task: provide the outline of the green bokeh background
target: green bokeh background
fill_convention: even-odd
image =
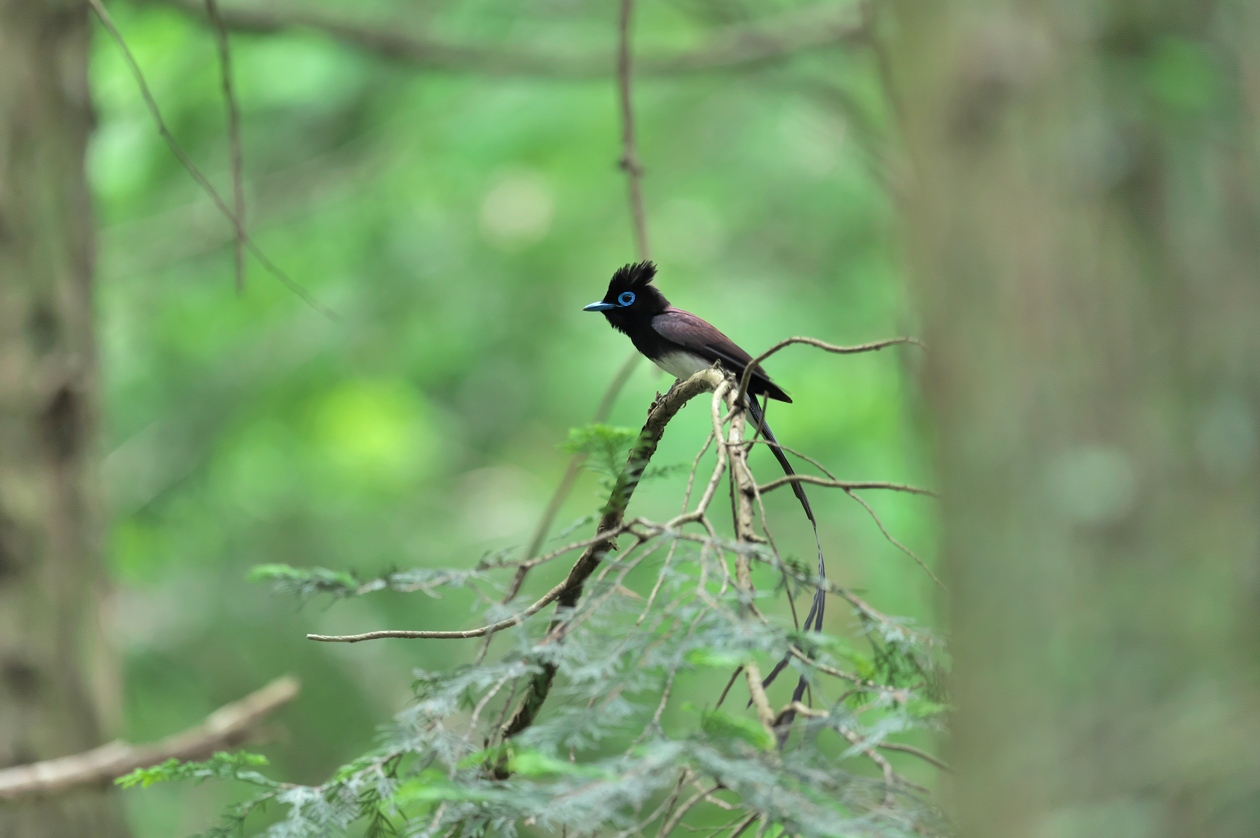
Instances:
[[[275,718],[275,741],[262,747],[280,778],[314,783],[373,744],[377,726],[406,704],[412,668],[435,669],[469,659],[476,641],[314,645],[303,635],[394,628],[468,628],[481,622],[482,606],[468,593],[436,599],[390,594],[300,607],[244,580],[250,566],[278,562],[375,574],[391,568],[469,566],[487,551],[526,541],[564,469],[567,429],[587,423],[630,344],[580,306],[602,296],[610,271],[635,257],[620,155],[620,127],[614,78],[566,80],[427,70],[386,62],[309,33],[232,38],[242,119],[250,229],[269,257],[339,316],[324,318],[252,261],[245,295],[233,294],[232,230],[159,137],[115,43],[98,32],[92,73],[99,123],[90,163],[100,223],[97,300],[105,391],[104,475],[109,499],[108,561],[114,582],[110,613],[125,671],[115,730],[134,742],[166,736],[288,671],[302,678],[302,697]],[[836,47],[745,70],[639,79],[634,92],[649,226],[662,288],[675,304],[707,317],[755,354],[789,334],[851,344],[915,331],[893,242],[893,213],[880,161],[867,150],[885,146],[875,61],[864,51]],[[846,478],[932,483],[916,417],[915,350],[840,357],[793,346],[767,364],[796,402],[770,408],[778,436]],[[225,119],[212,31],[172,10],[146,5],[113,10],[174,134],[224,194],[230,194]],[[475,3],[328,8],[461,41],[612,55],[617,32],[614,5]],[[813,490],[831,575],[887,611],[932,623],[933,584],[886,540],[858,505],[838,493]],[[126,794],[137,835],[154,838],[202,831],[238,790],[215,784],[161,787]],[[733,6],[643,3],[635,24],[639,50],[684,49],[746,14]],[[922,498],[868,494],[891,532],[931,562],[932,510]],[[638,428],[652,395],[671,381],[643,363],[625,386],[609,421]],[[707,410],[695,403],[669,429],[657,462],[688,464],[707,432]],[[786,490],[768,497],[773,529],[784,552],[809,559],[813,542]],[[651,517],[676,513],[684,475],[645,485],[631,510]],[[555,529],[598,508],[596,477],[584,475]],[[828,630],[853,631],[848,611],[832,607]],[[553,584],[563,566],[532,577],[526,594]],[[767,480],[778,467],[764,451],[753,462]],[[793,6],[774,2],[746,13],[772,16]],[[716,691],[703,683],[694,692],[701,704]]]

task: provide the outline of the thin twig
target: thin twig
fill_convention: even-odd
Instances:
[[[370,640],[394,638],[399,639],[466,639],[484,636],[491,633],[520,624],[529,617],[560,597],[565,591],[568,580],[558,584],[526,609],[510,617],[492,624],[473,629],[448,631],[404,630],[383,630],[351,635],[330,636],[314,634],[308,634],[306,639],[323,642],[353,643]],[[606,534],[598,543],[606,543],[612,536]]]
[[[238,295],[244,292],[246,271],[245,256],[245,239],[240,233],[246,226],[246,212],[243,182],[243,157],[241,144],[239,107],[233,88],[233,77],[229,36],[217,0],[205,0],[206,11],[215,31],[219,55],[222,91],[227,112],[230,164],[233,190],[234,212],[236,220],[234,242],[235,282]]]
[[[758,820],[762,815],[758,812],[753,812],[740,822],[736,829],[732,832],[729,838],[737,838],[750,826]]]
[[[738,393],[741,404],[752,376],[762,362],[788,346],[799,344],[811,346],[833,354],[856,354],[872,352],[898,345],[914,345],[926,351],[926,346],[919,339],[906,336],[886,339],[863,344],[847,346],[830,344],[814,338],[799,336],[795,336],[780,341],[753,359],[746,367],[740,379]]]
[[[835,480],[807,474],[793,474],[776,478],[758,487],[758,491],[763,494],[785,485],[793,483],[804,483],[841,489],[847,492],[855,490],[888,490],[936,498],[940,497],[935,491],[911,485],[880,481],[847,481]]]
[[[868,513],[886,539],[899,550],[913,559],[941,590],[946,590],[945,586],[936,575],[918,555],[892,536],[874,509],[862,498],[850,490],[846,489],[846,494],[861,505]]]
[[[914,756],[948,773],[952,773],[952,769],[949,764],[926,752],[913,746],[901,743],[889,742],[885,742],[878,743],[878,747],[882,749],[904,753]]]
[[[663,823],[658,835],[663,837],[668,836],[694,806],[722,787],[720,783],[708,789],[702,788],[674,811],[667,821]]]

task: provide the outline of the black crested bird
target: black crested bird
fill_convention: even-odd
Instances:
[[[753,358],[717,328],[692,313],[673,307],[653,282],[657,269],[651,261],[643,261],[623,266],[614,273],[603,300],[584,307],[584,311],[602,312],[613,327],[628,336],[637,350],[659,368],[681,380],[716,364],[740,378]],[[756,396],[791,403],[791,399],[757,364],[750,375],[747,408],[755,425],[764,435],[771,450],[787,475],[796,474],[764,418],[764,411]],[[800,481],[790,484],[813,527],[818,551],[819,586],[805,621],[804,630],[821,630],[825,595],[825,572],[816,519]],[[785,657],[764,680],[768,685],[788,662]],[[806,683],[802,678],[794,692],[793,700],[800,700]]]

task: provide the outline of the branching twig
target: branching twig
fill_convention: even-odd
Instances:
[[[945,586],[937,576],[919,556],[894,537],[887,529],[879,516],[871,506],[862,498],[849,489],[845,489],[846,494],[861,505],[868,513],[886,540],[902,552],[913,559],[941,590],[946,590]]]
[[[788,338],[777,343],[753,359],[746,367],[740,380],[738,393],[740,400],[744,398],[752,375],[762,362],[788,346],[798,344],[808,345],[835,354],[858,354],[876,351],[893,346],[908,344],[917,346],[923,350],[927,347],[917,338],[905,336],[851,346],[834,345],[813,338],[797,336]]]
[[[247,233],[242,220],[227,204],[218,191],[194,162],[168,128],[144,75],[133,53],[100,0],[87,0],[90,6],[111,37],[118,45],[130,70],[159,133],[171,151],[198,184],[212,200],[217,209],[232,223],[236,235],[260,263],[287,288],[312,308],[332,320],[339,319],[335,312],[322,304],[308,291],[273,263]]]
[[[239,700],[217,710],[200,725],[152,744],[136,746],[118,740],[80,754],[0,770],[0,800],[10,801],[59,793],[76,787],[105,784],[134,770],[159,764],[169,759],[190,760],[205,758],[218,751],[239,746],[253,736],[260,721],[298,695],[300,683],[291,676],[286,676]]]

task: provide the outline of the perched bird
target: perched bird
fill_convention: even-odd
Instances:
[[[623,266],[614,273],[603,300],[585,306],[584,311],[603,313],[612,326],[628,336],[638,351],[659,368],[681,380],[716,364],[741,377],[753,358],[717,328],[692,313],[673,307],[653,282],[657,269],[649,260]],[[755,397],[761,396],[789,403],[791,399],[757,364],[750,377],[747,410],[786,474],[796,474],[764,418],[764,410]],[[820,630],[823,618],[825,570],[815,517],[801,482],[792,482],[792,488],[813,527],[818,551],[818,570],[820,585],[805,621],[805,630]],[[786,657],[764,680],[768,684],[786,664]],[[794,700],[799,700],[805,688],[803,679],[794,694]]]

